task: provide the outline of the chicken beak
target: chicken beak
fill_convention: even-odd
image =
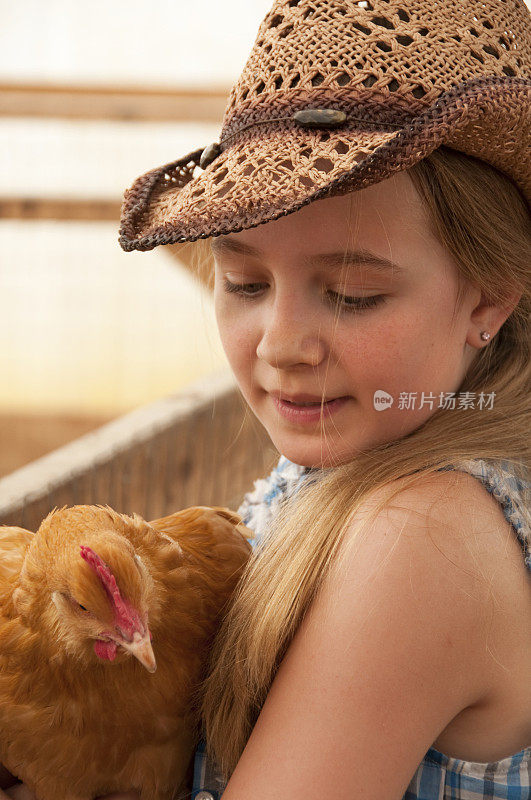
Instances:
[[[154,673],[156,670],[156,663],[155,658],[150,640],[149,632],[143,639],[137,631],[134,635],[133,642],[121,642],[121,646],[133,655],[150,673]]]

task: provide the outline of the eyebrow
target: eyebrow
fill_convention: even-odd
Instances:
[[[390,260],[364,249],[351,251],[350,250],[333,253],[327,253],[306,257],[303,262],[305,266],[320,265],[330,267],[356,266],[365,265],[383,273],[393,272],[401,275],[405,272],[404,268]],[[217,237],[210,242],[214,254],[233,253],[259,258],[263,255],[262,251],[255,247],[238,242],[228,237],[221,238]]]

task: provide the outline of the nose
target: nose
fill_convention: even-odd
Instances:
[[[299,305],[294,304],[293,299],[287,298],[274,303],[264,313],[262,334],[256,350],[257,357],[275,368],[284,369],[301,364],[316,366],[322,362],[326,353],[326,346],[318,326],[310,313]]]

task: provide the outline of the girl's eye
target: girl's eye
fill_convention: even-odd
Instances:
[[[368,309],[376,306],[386,301],[384,295],[365,296],[359,297],[342,295],[330,290],[329,294],[332,296],[332,302],[344,310],[349,311],[358,311]]]
[[[384,295],[380,295],[360,297],[342,295],[329,289],[328,295],[333,304],[346,311],[360,311],[374,307],[385,301]],[[259,282],[242,284],[236,284],[229,281],[225,278],[223,282],[225,292],[239,294],[249,298],[255,297],[260,291],[264,284]]]
[[[254,296],[263,284],[259,283],[236,284],[229,281],[225,278],[223,282],[224,284],[224,290],[228,293],[237,293],[246,296]]]

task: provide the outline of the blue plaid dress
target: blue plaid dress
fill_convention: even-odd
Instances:
[[[409,785],[402,800],[488,800],[500,798],[507,800],[531,800],[531,745],[515,754],[491,763],[473,762],[448,756],[432,748],[428,749]],[[459,466],[444,468],[469,472],[480,480],[489,492],[500,502],[505,516],[513,528],[521,547],[526,567],[531,573],[531,513],[527,499],[531,484],[522,482],[516,477],[509,461],[489,462],[477,458],[460,462]],[[296,492],[298,487],[313,470],[292,463],[282,456],[268,478],[255,481],[253,490],[246,494],[238,512],[245,522],[255,533],[255,539],[251,542],[254,548],[277,511],[282,500]],[[206,757],[205,742],[201,740],[195,754],[192,800],[220,800],[226,784],[218,773],[216,765]]]

